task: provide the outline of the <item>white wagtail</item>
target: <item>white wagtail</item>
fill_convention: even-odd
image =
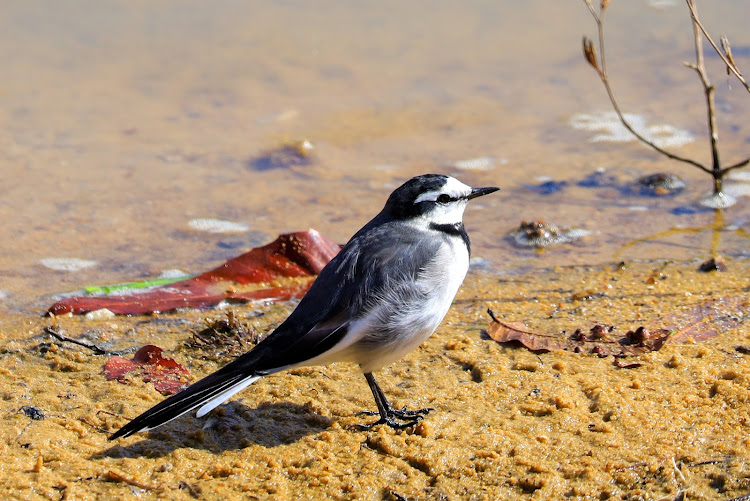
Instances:
[[[380,419],[374,423],[360,426],[364,430],[383,423],[398,429],[416,425],[431,409],[408,410],[393,408],[376,382],[372,372],[396,361],[425,341],[442,322],[468,270],[470,242],[461,220],[468,200],[497,191],[496,187],[472,188],[449,176],[429,174],[412,178],[394,191],[379,214],[356,233],[322,271],[291,315],[271,334],[251,350],[222,368],[148,410],[111,435],[110,440],[154,428],[196,408],[199,418],[263,376],[300,366],[323,365],[335,362],[352,362],[359,365],[374,396]]]

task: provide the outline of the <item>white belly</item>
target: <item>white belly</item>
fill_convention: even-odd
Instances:
[[[442,246],[434,258],[419,275],[416,287],[424,293],[404,302],[403,297],[390,299],[394,304],[384,305],[381,316],[375,310],[373,315],[369,315],[352,326],[352,330],[359,332],[347,355],[350,361],[360,364],[364,372],[370,372],[397,361],[424,342],[437,328],[445,317],[468,270],[469,255],[464,242],[457,238],[452,238]],[[387,315],[387,330],[377,331],[377,325],[382,325],[383,315]]]

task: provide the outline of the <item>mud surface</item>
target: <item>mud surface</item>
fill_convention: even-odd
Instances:
[[[124,498],[222,499],[275,498],[389,499],[466,498],[478,499],[553,498],[675,499],[682,492],[690,499],[724,499],[750,493],[750,380],[747,262],[731,261],[727,273],[699,273],[696,263],[634,263],[597,267],[577,267],[499,277],[472,273],[440,331],[419,349],[377,376],[394,405],[437,409],[412,430],[396,431],[381,427],[365,433],[350,427],[373,418],[355,414],[375,407],[364,380],[356,368],[343,364],[299,369],[264,378],[206,418],[182,417],[154,431],[110,443],[106,435],[164,397],[136,376],[125,384],[106,380],[101,371],[106,358],[76,345],[53,340],[40,331],[52,321],[28,317],[4,320],[0,364],[3,476],[2,497],[65,499]],[[523,348],[499,345],[484,334],[489,306],[505,321],[523,321],[532,329],[551,333],[609,323],[618,330],[706,322],[705,332],[722,319],[695,317],[695,307],[717,300],[732,300],[742,296],[733,326],[702,342],[666,343],[662,350],[619,361],[563,351],[535,354]],[[61,317],[56,327],[69,336],[117,349],[157,343],[198,378],[222,365],[185,344],[206,319],[222,319],[225,312],[213,311],[96,321]],[[267,307],[233,306],[236,318],[262,334],[284,319],[292,304]],[[37,409],[45,418],[34,419],[29,407]]]

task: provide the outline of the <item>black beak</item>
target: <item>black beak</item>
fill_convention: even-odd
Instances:
[[[471,192],[467,198],[470,200],[475,198],[489,194],[497,191],[501,188],[495,187],[484,187],[480,188],[473,188]]]

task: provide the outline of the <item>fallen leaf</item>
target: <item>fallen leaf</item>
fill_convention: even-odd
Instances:
[[[545,352],[557,350],[563,350],[596,355],[602,357],[610,356],[621,357],[636,355],[660,349],[669,337],[672,331],[661,329],[649,331],[641,327],[615,339],[612,334],[613,328],[597,324],[585,333],[582,329],[578,329],[573,333],[569,335],[565,332],[559,333],[541,333],[530,330],[522,324],[516,323],[508,323],[498,320],[492,311],[487,310],[494,321],[487,328],[488,335],[494,340],[501,343],[517,343],[529,350],[535,352]]]
[[[172,359],[163,356],[163,349],[154,345],[145,345],[134,354],[132,361],[119,356],[113,356],[106,362],[103,371],[108,380],[115,380],[126,385],[125,375],[137,369],[142,369],[141,376],[144,381],[153,383],[156,390],[163,394],[168,395],[176,393],[188,386],[183,377],[189,375],[189,371]]]
[[[505,322],[498,320],[492,311],[488,311],[493,321],[487,328],[487,332],[491,338],[501,343],[516,342],[533,352],[544,352],[556,350],[563,350],[607,356],[624,357],[658,350],[667,342],[701,342],[716,336],[718,332],[724,331],[737,327],[750,317],[750,301],[742,297],[723,297],[710,299],[684,311],[673,313],[650,323],[651,327],[640,326],[615,339],[612,335],[613,328],[597,325],[590,329],[587,334],[581,329],[577,329],[571,336],[566,333],[542,333],[531,331],[521,323]],[[630,366],[618,366],[622,368],[633,368]]]
[[[642,366],[642,363],[638,362],[630,363],[626,364],[622,363],[619,359],[615,359],[613,363],[614,366],[621,369],[631,369],[638,368]]]
[[[232,290],[231,284],[259,284],[271,282],[281,278],[314,277],[339,251],[341,247],[313,229],[306,231],[281,235],[273,242],[245,253],[208,272],[183,280],[136,293],[127,293],[104,296],[83,296],[64,298],[51,306],[47,313],[59,316],[67,313],[80,314],[105,308],[116,314],[139,314],[168,311],[188,307],[193,308],[213,306],[223,301],[247,302],[257,300],[273,301],[286,300],[303,296],[311,283],[289,286],[276,286],[244,292]]]
[[[716,336],[720,332],[735,328],[750,318],[750,301],[747,297],[733,296],[725,296],[706,300],[687,310],[670,314],[661,320],[665,327],[676,331],[673,337],[674,341],[683,342],[693,341],[700,342]],[[686,327],[678,327],[683,324]]]

